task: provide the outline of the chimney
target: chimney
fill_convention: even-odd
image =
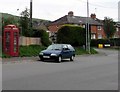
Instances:
[[[96,19],[96,14],[91,14],[91,18],[94,19]]]
[[[73,11],[69,11],[68,14],[68,16],[73,17],[74,15]]]

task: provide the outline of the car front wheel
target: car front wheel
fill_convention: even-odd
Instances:
[[[44,61],[44,58],[40,58],[41,61]]]
[[[60,55],[57,59],[57,60],[60,64],[62,60],[62,57]]]
[[[70,58],[70,61],[74,61],[74,57],[73,54]]]

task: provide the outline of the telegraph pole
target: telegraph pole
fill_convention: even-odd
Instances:
[[[90,36],[89,23],[89,4],[88,0],[87,1],[87,10],[88,22],[88,51],[90,55]]]
[[[32,0],[30,0],[30,30],[32,30]]]
[[[87,15],[86,22],[87,20],[86,25],[86,52],[87,50],[89,54],[90,52],[90,38],[89,25],[89,4],[88,0],[87,1]]]

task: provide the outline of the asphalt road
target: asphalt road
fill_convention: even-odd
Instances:
[[[3,63],[2,68],[2,84],[3,90],[117,90],[118,88],[118,52],[114,50],[106,50],[100,49],[102,50],[97,50],[101,53],[100,54],[94,55],[88,55],[76,56],[74,62],[66,60],[61,63],[50,62],[46,62],[38,61],[40,59],[36,57],[32,59],[21,60],[19,63]]]

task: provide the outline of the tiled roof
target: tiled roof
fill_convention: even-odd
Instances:
[[[39,29],[48,30],[47,27],[47,26],[50,22],[51,21],[43,20],[37,19],[39,20],[35,19],[37,20],[33,20],[33,27]]]
[[[49,25],[60,24],[68,24],[66,23],[71,24],[86,24],[87,21],[87,17],[73,16],[72,17],[67,15],[64,16],[50,23],[52,24]],[[102,25],[102,23],[90,17],[88,19],[89,20],[89,24],[92,25]]]
[[[64,16],[50,23],[52,24],[49,25],[56,24],[64,24],[68,23],[67,16],[67,15]]]

